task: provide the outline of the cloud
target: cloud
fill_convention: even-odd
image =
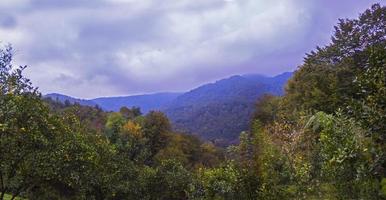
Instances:
[[[0,5],[0,41],[12,43],[16,51],[16,63],[30,65],[26,73],[43,92],[59,92],[79,97],[90,97],[133,94],[162,91],[178,91],[187,90],[204,83],[234,74],[259,73],[271,75],[294,69],[300,64],[304,54],[316,46],[326,43],[331,34],[332,28],[338,17],[355,16],[370,5],[371,1],[364,1],[354,6],[347,0],[338,3],[334,1],[278,0],[267,1],[261,0],[167,0],[160,1],[152,0],[69,0],[63,1],[41,0],[1,0]]]

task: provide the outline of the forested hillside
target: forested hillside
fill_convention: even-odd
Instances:
[[[152,110],[163,110],[175,99],[182,94],[180,93],[159,93],[142,95],[138,95],[117,97],[103,97],[92,99],[84,100],[86,99],[79,99],[64,95],[60,94],[52,93],[50,94],[44,95],[44,98],[51,98],[52,100],[56,100],[64,103],[67,101],[72,104],[77,103],[81,105],[94,106],[98,105],[101,108],[106,111],[118,111],[122,107],[140,107],[143,112],[147,113]]]
[[[195,134],[206,140],[214,140],[221,144],[228,144],[233,143],[238,139],[240,132],[248,130],[251,118],[253,114],[255,103],[257,99],[265,94],[280,95],[284,94],[284,86],[287,81],[292,75],[292,73],[284,73],[274,77],[268,77],[260,75],[255,75],[233,76],[229,78],[220,80],[214,83],[204,85],[195,89],[185,93],[175,99],[164,111],[172,121],[176,130],[185,132]]]
[[[91,99],[87,100],[74,98],[69,96],[54,93],[45,95],[44,98],[50,98],[65,103],[77,103],[81,105],[94,106],[98,106],[106,111],[118,111],[122,107],[140,107],[143,112],[147,113],[152,110],[157,110],[165,112],[172,122],[174,130],[196,135],[203,139],[217,141],[218,144],[227,145],[237,142],[238,137],[240,132],[247,130],[253,113],[256,100],[264,94],[279,95],[283,95],[285,84],[293,73],[287,72],[274,77],[269,77],[254,74],[233,76],[229,78],[220,80],[213,83],[206,84],[185,93],[160,93],[120,97],[110,97]]]
[[[172,125],[166,115],[159,111],[150,111],[143,115],[139,107],[123,107],[115,112],[106,112],[97,106],[84,106],[70,102],[64,103],[50,99],[43,100],[39,91],[23,74],[24,67],[12,66],[14,50],[9,45],[0,50],[0,200],[19,197],[23,199],[101,199],[122,200],[126,199],[169,200],[191,199],[195,200],[276,199],[386,199],[386,12],[386,6],[375,4],[356,19],[342,19],[336,26],[329,44],[306,54],[304,61],[288,82],[283,96],[261,95],[254,106],[249,129],[240,133],[239,142],[226,148],[217,147],[211,142],[204,142],[194,136],[172,131]],[[199,89],[208,95],[203,99],[219,100],[211,96],[212,89],[211,85]],[[229,80],[249,85],[248,77],[233,77]],[[239,95],[223,89],[221,98],[226,102],[228,96]],[[247,123],[240,117],[238,122],[234,117],[232,123]],[[235,106],[243,106],[243,103],[233,102]],[[204,97],[197,97],[196,102]],[[235,87],[239,84],[228,84]]]

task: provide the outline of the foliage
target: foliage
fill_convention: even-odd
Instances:
[[[237,169],[236,170],[234,165],[230,164],[217,168],[204,170],[205,169],[201,169],[198,173],[198,178],[201,182],[200,183],[202,188],[202,192],[201,197],[193,197],[199,199],[225,199],[223,200],[229,199],[233,199],[238,198],[237,194],[238,184],[238,179],[240,175]],[[193,188],[193,192],[194,191],[200,188]]]
[[[174,132],[167,116],[160,111],[151,111],[143,116],[139,108],[121,108],[119,112],[105,112],[96,106],[82,106],[76,103],[60,103],[50,99],[42,100],[40,93],[22,73],[25,67],[12,67],[12,47],[0,49],[0,199],[14,199],[18,197],[30,199],[109,199],[113,200],[130,199],[216,199],[220,200],[235,199],[386,199],[385,162],[386,87],[385,8],[376,3],[356,20],[341,20],[336,28],[331,44],[307,55],[304,63],[289,83],[285,97],[264,96],[258,101],[250,129],[239,134],[238,143],[228,147],[225,153],[211,141],[204,142],[194,136]],[[234,109],[228,112],[234,113],[231,122],[243,120]],[[217,110],[208,110],[202,115],[223,114]],[[235,106],[244,106],[242,102],[236,102]],[[200,120],[211,119],[205,117]]]
[[[297,70],[293,78],[289,81],[285,95],[279,104],[279,116],[278,123],[289,124],[297,124],[299,119],[310,115],[314,115],[311,121],[315,129],[306,129],[298,134],[300,139],[298,145],[290,145],[301,149],[304,153],[295,153],[306,167],[306,174],[312,181],[310,191],[320,198],[320,194],[316,194],[317,188],[325,188],[332,198],[379,198],[381,180],[386,176],[385,135],[385,118],[386,114],[385,99],[386,94],[385,63],[386,8],[379,4],[375,4],[356,19],[341,20],[336,27],[331,43],[324,47],[319,47],[306,56],[304,64]]]
[[[22,194],[29,195],[33,195],[39,187],[49,184],[52,189],[64,196],[68,195],[70,196],[79,191],[83,190],[89,173],[87,166],[93,166],[96,159],[92,148],[85,143],[82,135],[70,125],[63,124],[61,117],[50,115],[49,110],[41,100],[40,95],[27,79],[22,76],[22,70],[25,68],[18,68],[14,72],[10,63],[12,55],[10,48],[5,51],[2,51],[3,57],[1,68],[2,92],[0,96],[0,103],[1,107],[0,116],[0,126],[1,124],[0,136],[1,162],[0,160],[1,194],[1,200],[5,193],[11,193],[14,197]],[[38,192],[43,196],[43,191]]]
[[[259,98],[257,102],[255,112],[253,118],[258,120],[264,124],[268,124],[274,122],[278,117],[278,111],[281,98],[279,97],[267,94]]]
[[[357,199],[361,198],[368,199],[372,199],[377,197],[377,185],[376,180],[371,173],[371,167],[372,159],[370,150],[373,146],[372,141],[368,138],[365,137],[365,131],[359,127],[355,121],[347,118],[338,113],[336,116],[330,115],[320,112],[311,118],[307,126],[311,128],[313,132],[319,135],[318,153],[320,157],[320,177],[321,181],[326,181],[332,185],[336,191],[337,198],[342,199]]]
[[[352,19],[340,20],[335,29],[331,44],[324,47],[317,47],[316,51],[313,51],[306,56],[304,63],[296,72],[293,77],[288,83],[285,98],[286,106],[291,108],[296,111],[323,111],[330,114],[334,113],[339,108],[343,108],[348,105],[348,100],[356,97],[357,89],[353,83],[357,75],[365,70],[365,66],[369,56],[369,49],[376,45],[380,45],[384,47],[386,31],[384,28],[386,23],[386,8],[374,3],[372,7],[359,16],[359,19]]]
[[[174,100],[170,105],[166,107],[165,112],[171,120],[175,129],[181,132],[196,134],[204,139],[214,141],[215,143],[224,147],[233,144],[237,141],[240,132],[248,129],[251,118],[254,112],[254,104],[257,99],[265,94],[282,95],[285,83],[293,73],[285,73],[274,77],[266,77],[257,75],[234,76],[220,80],[214,83],[204,85],[193,90],[183,94]]]

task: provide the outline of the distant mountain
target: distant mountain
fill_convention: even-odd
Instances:
[[[252,74],[240,76],[233,76],[229,78],[220,80],[214,83],[207,84],[190,91],[176,98],[164,111],[172,121],[176,129],[181,131],[199,135],[205,139],[211,140],[218,139],[230,142],[237,139],[240,132],[248,129],[249,122],[255,109],[254,106],[257,99],[262,95],[267,93],[275,95],[282,95],[284,92],[284,86],[287,81],[292,75],[292,73],[286,73],[273,77],[268,77],[260,75],[254,75]]]
[[[140,107],[142,112],[145,113],[149,112],[151,110],[162,110],[166,108],[166,106],[170,104],[174,99],[178,97],[182,93],[154,93],[156,94],[137,95],[133,96],[115,97],[107,97],[92,99],[92,101],[101,106],[103,109],[108,110],[117,111],[123,106],[129,107],[129,108],[133,106]]]
[[[104,111],[119,111],[120,108],[124,106],[129,107],[129,108],[135,106],[140,107],[142,112],[145,113],[149,112],[151,110],[161,110],[165,108],[169,104],[177,97],[182,93],[160,93],[141,95],[128,96],[116,97],[105,97],[93,99],[85,100],[87,99],[80,99],[56,93],[51,93],[53,94],[48,94],[44,96],[46,98],[50,97],[51,99],[56,100],[63,102],[67,100],[71,103],[78,103],[82,105],[93,106],[97,105],[101,107]]]
[[[293,75],[290,71],[273,77],[269,77],[257,74],[237,75],[208,84],[203,85],[188,92],[184,93],[160,93],[141,95],[117,97],[107,97],[85,100],[59,94],[49,94],[44,96],[63,102],[67,100],[71,103],[78,103],[84,105],[93,106],[98,105],[103,109],[107,111],[118,111],[122,106],[131,107],[133,106],[140,107],[144,114],[151,110],[160,110],[166,113],[172,122],[174,127],[178,131],[182,131],[187,133],[199,135],[201,138],[209,140],[222,140],[229,144],[233,141],[236,141],[241,131],[247,130],[252,115],[255,109],[254,107],[255,103],[260,96],[267,93],[275,95],[282,95],[284,92],[284,87],[289,78]]]
[[[80,99],[76,98],[61,94],[55,93],[51,93],[43,96],[45,97],[43,98],[51,98],[53,100],[59,101],[65,103],[63,102],[67,101],[72,104],[77,103],[82,105],[93,106],[97,105],[96,103],[91,100]]]

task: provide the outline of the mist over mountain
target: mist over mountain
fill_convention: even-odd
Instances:
[[[241,131],[247,130],[254,108],[255,103],[260,96],[264,94],[283,95],[284,91],[284,86],[288,79],[292,76],[292,72],[287,72],[273,77],[269,77],[257,74],[237,75],[227,78],[219,80],[213,83],[206,84],[184,93],[160,93],[140,95],[116,97],[105,97],[85,100],[55,93],[44,96],[63,102],[78,103],[82,105],[94,106],[99,105],[103,110],[110,111],[118,111],[122,106],[131,107],[140,107],[143,113],[147,113],[151,110],[160,110],[166,113],[172,122],[175,130],[191,134],[195,134],[206,140],[217,140],[229,143],[237,139]]]

